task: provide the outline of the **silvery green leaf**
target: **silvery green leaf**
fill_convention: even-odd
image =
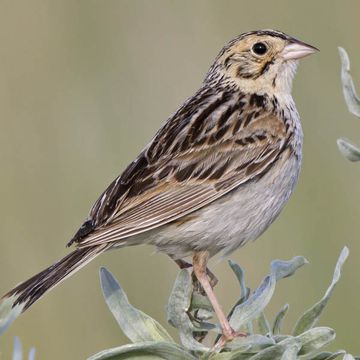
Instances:
[[[238,354],[243,351],[252,354],[256,353],[270,346],[275,345],[275,343],[273,339],[269,337],[261,335],[252,335],[245,337],[238,337],[231,341],[225,344],[225,349],[236,350]]]
[[[207,357],[201,357],[200,360],[230,360],[231,358],[231,353],[227,352],[222,352],[220,353],[212,353]]]
[[[16,296],[13,296],[8,298],[4,298],[0,300],[0,336],[4,333],[11,324],[21,313],[23,309],[24,305],[25,304],[13,306],[15,299],[16,301]]]
[[[190,310],[202,309],[206,310],[210,312],[213,312],[213,309],[211,304],[207,296],[202,295],[197,292],[193,292],[192,295],[191,299]]]
[[[238,264],[231,260],[228,261],[228,262],[235,275],[237,278],[240,285],[241,294],[240,295],[240,299],[246,299],[246,297],[248,294],[247,288],[245,283],[244,272],[240,266]]]
[[[14,348],[13,349],[13,353],[12,360],[22,360],[22,347],[20,339],[18,337],[14,337],[14,341],[13,344]]]
[[[344,48],[340,47],[338,48],[341,60],[341,77],[344,97],[349,111],[356,116],[360,118],[360,100],[356,93],[355,87],[352,78],[350,74],[350,61],[347,53]]]
[[[264,279],[262,283],[256,291],[243,303],[242,303],[235,308],[231,316],[229,321],[230,325],[234,330],[238,331],[242,326],[256,318],[259,314],[266,306],[269,302],[273,294],[275,287],[276,279],[275,275],[269,275]]]
[[[182,269],[179,273],[174,284],[173,288],[168,301],[167,308],[167,319],[169,323],[173,326],[178,329],[182,328],[184,323],[187,324],[191,324],[187,312],[190,307],[190,299],[192,291],[192,286],[190,276],[186,269]]]
[[[162,360],[166,359],[181,360],[195,360],[195,358],[187,351],[174,343],[164,342],[142,342],[144,343],[130,344],[115,348],[104,350],[90,357],[88,360],[111,360],[136,359],[138,360],[143,359]]]
[[[234,352],[228,353],[224,352],[226,353],[221,353],[217,354],[213,357],[209,358],[209,360],[248,360],[251,358],[252,354],[249,354],[245,352],[241,353],[236,353],[238,352],[232,353]]]
[[[300,346],[299,341],[295,338],[289,338],[277,344],[267,348],[263,350],[249,358],[251,360],[270,360],[281,359],[284,354],[288,349],[297,346],[301,347]]]
[[[244,297],[243,297],[234,304],[228,315],[228,318],[231,318],[236,308],[249,298],[250,294],[250,289],[246,287],[246,291]],[[249,321],[246,325],[246,327],[247,333],[251,335],[254,334],[253,325],[251,321]]]
[[[235,304],[229,313],[230,318],[235,308],[242,303],[247,300],[250,294],[250,289],[246,286],[244,272],[242,268],[236,263],[231,260],[228,261],[228,262],[231,268],[238,280],[240,287],[241,292],[240,294],[240,298]],[[253,326],[251,322],[250,322],[246,324],[246,326],[248,334],[252,334],[254,333],[253,328]]]
[[[207,310],[203,309],[199,309],[196,314],[196,318],[202,321],[206,321],[211,319],[213,316],[213,312],[211,312]]]
[[[302,345],[300,350],[299,355],[310,355],[315,352],[319,350],[323,347],[329,343],[334,340],[336,335],[334,330],[330,328],[326,327],[316,327],[318,328],[313,328],[307,331],[296,337],[296,338]]]
[[[212,331],[220,335],[222,334],[222,331],[219,325],[214,324],[209,322],[203,321],[199,323],[193,323],[194,328],[194,332],[211,331]]]
[[[210,354],[206,357],[201,357],[200,360],[229,360],[231,357],[231,353],[227,352],[223,352],[219,353],[212,353]]]
[[[246,330],[249,335],[253,335],[254,333],[253,325],[252,322],[248,322],[246,325]]]
[[[276,335],[280,334],[282,322],[289,308],[289,304],[285,304],[281,310],[279,311],[275,317],[273,325],[273,334]]]
[[[100,275],[102,290],[107,304],[123,332],[132,342],[149,341],[163,341],[174,342],[167,332],[159,323],[130,304],[126,295],[120,285],[110,272],[104,268],[100,268]]]
[[[36,349],[34,347],[30,349],[28,357],[28,360],[35,360]]]
[[[344,358],[342,359],[345,360],[355,360],[353,356],[350,354],[345,354]]]
[[[335,286],[339,280],[341,275],[341,269],[348,256],[349,252],[348,248],[344,247],[338,259],[334,272],[332,281],[325,294],[323,298],[317,303],[308,310],[300,317],[296,323],[293,333],[296,336],[311,328],[315,325],[319,318],[322,312],[330,298]]]
[[[271,274],[265,277],[262,283],[259,287],[246,301],[235,308],[232,315],[229,320],[230,324],[234,330],[238,330],[243,326],[257,317],[268,304],[274,292],[276,281],[293,274],[296,270],[307,262],[305,258],[301,257],[295,257],[289,261],[283,261],[277,260],[272,262],[271,267]]]
[[[288,335],[278,334],[280,335],[274,335],[273,334],[272,339],[277,343],[294,336]]]
[[[350,142],[350,140],[342,138],[338,138],[337,141],[338,148],[342,155],[349,160],[353,162],[356,162],[360,160],[360,149],[356,146]]]
[[[186,269],[182,269],[179,273],[177,277],[168,301],[167,310],[167,316],[168,322],[178,330],[182,344],[188,349],[195,351],[208,351],[209,349],[197,341],[193,337],[193,333],[196,329],[193,325],[188,316],[188,312],[190,305],[192,289],[192,284],[190,276]]]
[[[333,360],[340,356],[345,354],[346,353],[344,350],[340,350],[336,352],[322,352],[315,355],[307,358],[307,360]]]
[[[280,360],[297,360],[298,358],[298,353],[300,349],[301,345],[297,343],[292,343],[294,344],[289,345],[281,357]]]
[[[297,270],[304,265],[308,263],[307,259],[306,259],[302,256],[296,256],[296,257],[289,261],[277,260],[272,261],[271,266],[271,270],[273,274],[274,272],[276,279],[276,281],[280,280],[280,279],[288,277],[294,274],[296,270]]]
[[[263,312],[261,312],[257,319],[257,322],[260,334],[267,335],[272,335],[272,331],[269,323]]]

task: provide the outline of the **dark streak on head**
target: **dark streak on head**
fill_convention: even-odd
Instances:
[[[260,77],[261,76],[267,72],[272,64],[274,63],[274,59],[270,59],[272,60],[267,61],[262,68],[259,73],[260,74],[257,74],[256,78]]]
[[[237,69],[236,76],[241,78],[248,79],[255,78],[253,73],[246,70],[241,66],[240,65]]]

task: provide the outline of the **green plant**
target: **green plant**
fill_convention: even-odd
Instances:
[[[14,340],[14,346],[13,351],[12,360],[23,360],[23,356],[22,345],[20,339],[17,337],[15,337]],[[28,360],[35,360],[35,348],[31,348],[28,355]]]
[[[152,359],[217,360],[244,359],[259,360],[289,360],[301,358],[315,360],[330,360],[342,356],[345,360],[355,359],[343,350],[332,352],[320,351],[335,338],[335,331],[327,327],[315,327],[340,277],[342,266],[348,255],[348,248],[342,250],[336,265],[332,281],[322,299],[305,312],[297,321],[291,334],[281,334],[281,325],[289,307],[286,303],[270,324],[263,311],[271,299],[275,290],[276,282],[295,273],[295,271],[308,262],[302,257],[296,257],[289,261],[272,261],[270,273],[264,279],[258,288],[252,293],[245,283],[244,272],[240,266],[233,262],[228,263],[238,280],[241,292],[239,299],[229,313],[230,323],[235,330],[246,330],[248,337],[237,338],[220,349],[216,345],[220,331],[219,326],[209,321],[213,316],[211,305],[192,280],[188,269],[181,270],[178,275],[168,301],[167,312],[168,321],[179,333],[181,345],[177,344],[168,333],[158,322],[131,305],[123,289],[110,272],[104,268],[100,269],[101,286],[107,304],[124,334],[134,343],[102,351],[88,360]],[[209,333],[214,333],[215,341],[208,347],[202,342]],[[259,329],[255,333],[254,328]]]
[[[360,117],[360,99],[357,94],[355,88],[350,72],[350,62],[349,57],[347,53],[343,47],[338,47],[341,61],[341,78],[344,97],[349,111],[357,117]],[[345,138],[339,138],[337,141],[338,148],[343,155],[345,157],[349,160],[355,162],[360,160],[360,148],[355,145],[349,140]]]

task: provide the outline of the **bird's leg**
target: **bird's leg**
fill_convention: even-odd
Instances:
[[[211,285],[207,275],[207,263],[209,256],[209,251],[199,251],[194,253],[193,258],[193,270],[196,277],[202,286],[219,320],[223,335],[222,340],[223,342],[229,341],[241,334],[237,334],[231,327],[226,316],[223,311],[214,293]]]
[[[180,269],[184,269],[189,268],[193,266],[192,264],[184,260],[180,259],[173,259]],[[218,282],[218,280],[216,276],[209,270],[211,269],[206,268],[206,272],[209,278],[210,282],[212,288],[214,288]]]
[[[206,272],[208,277],[209,277],[209,281],[212,288],[214,288],[218,282],[218,280],[214,273],[213,273],[208,269],[210,268],[206,268]]]

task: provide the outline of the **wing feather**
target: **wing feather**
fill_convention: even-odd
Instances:
[[[186,109],[192,107],[191,100],[168,120],[149,145],[129,167],[109,187],[94,205],[87,220],[79,231],[81,236],[74,237],[73,241],[77,242],[80,248],[97,244],[115,242],[142,233],[169,223],[198,210],[225,195],[237,187],[265,173],[279,157],[286,147],[288,135],[283,120],[270,111],[265,112],[263,106],[259,109],[256,104],[248,105],[246,112],[242,109],[245,103],[242,94],[234,98],[224,94],[213,94],[213,102],[208,100],[211,94],[206,93],[206,101],[197,103],[198,111]]]

